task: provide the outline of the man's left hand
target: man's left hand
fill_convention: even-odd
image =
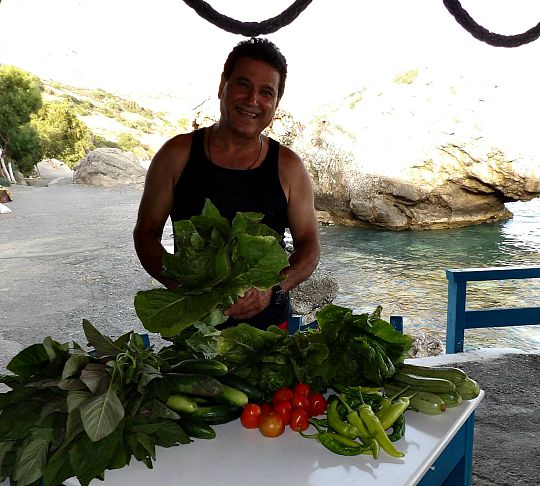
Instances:
[[[264,291],[260,291],[257,289],[253,288],[249,290],[232,305],[226,309],[225,308],[224,314],[238,320],[246,319],[250,318],[259,313],[270,304],[272,293],[272,288]]]

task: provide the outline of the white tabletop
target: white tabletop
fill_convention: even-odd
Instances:
[[[404,438],[394,444],[407,455],[402,459],[396,459],[389,456],[382,450],[377,460],[364,455],[352,457],[339,456],[328,451],[314,440],[305,439],[287,427],[284,434],[276,438],[265,438],[255,429],[244,429],[238,421],[214,427],[218,436],[212,440],[196,439],[193,443],[169,448],[158,448],[154,469],[149,469],[143,464],[133,459],[129,467],[105,472],[105,482],[94,480],[90,485],[117,486],[169,486],[181,484],[192,486],[223,486],[241,484],[263,486],[274,486],[278,484],[290,484],[312,486],[377,484],[378,486],[415,485],[421,478],[481,401],[484,395],[483,390],[479,397],[471,401],[464,401],[460,407],[448,409],[441,415],[431,416],[411,411],[406,411],[406,432]],[[78,486],[78,482],[72,479],[65,482],[66,486]]]

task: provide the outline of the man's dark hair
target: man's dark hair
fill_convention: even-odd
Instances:
[[[229,79],[239,58],[248,58],[266,63],[276,70],[280,76],[278,88],[278,100],[282,97],[284,90],[287,73],[287,63],[285,58],[277,46],[268,40],[263,38],[250,38],[237,44],[229,54],[223,68],[223,73],[225,80]]]

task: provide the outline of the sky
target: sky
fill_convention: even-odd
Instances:
[[[15,65],[43,77],[83,87],[100,88],[118,93],[159,96],[168,92],[194,106],[207,98],[215,96],[223,63],[229,50],[244,37],[223,31],[201,18],[181,0],[5,0],[0,2],[0,63]],[[508,77],[512,83],[538,86],[539,78],[540,40],[514,49],[492,47],[475,39],[459,25],[446,9],[441,0],[379,0],[375,1],[314,0],[293,23],[266,37],[278,45],[287,58],[289,73],[282,105],[299,111],[337,100],[366,84],[393,77],[401,72],[426,66],[444,76],[464,75],[482,78],[497,76]],[[519,34],[540,22],[540,0],[462,0],[462,5],[476,21],[493,32],[504,34]],[[223,14],[245,21],[260,21],[276,15],[292,4],[294,0],[209,0],[210,5]]]

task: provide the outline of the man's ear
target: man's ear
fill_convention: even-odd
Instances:
[[[218,90],[218,98],[221,99],[221,97],[226,81],[224,74],[222,74],[220,84]]]

